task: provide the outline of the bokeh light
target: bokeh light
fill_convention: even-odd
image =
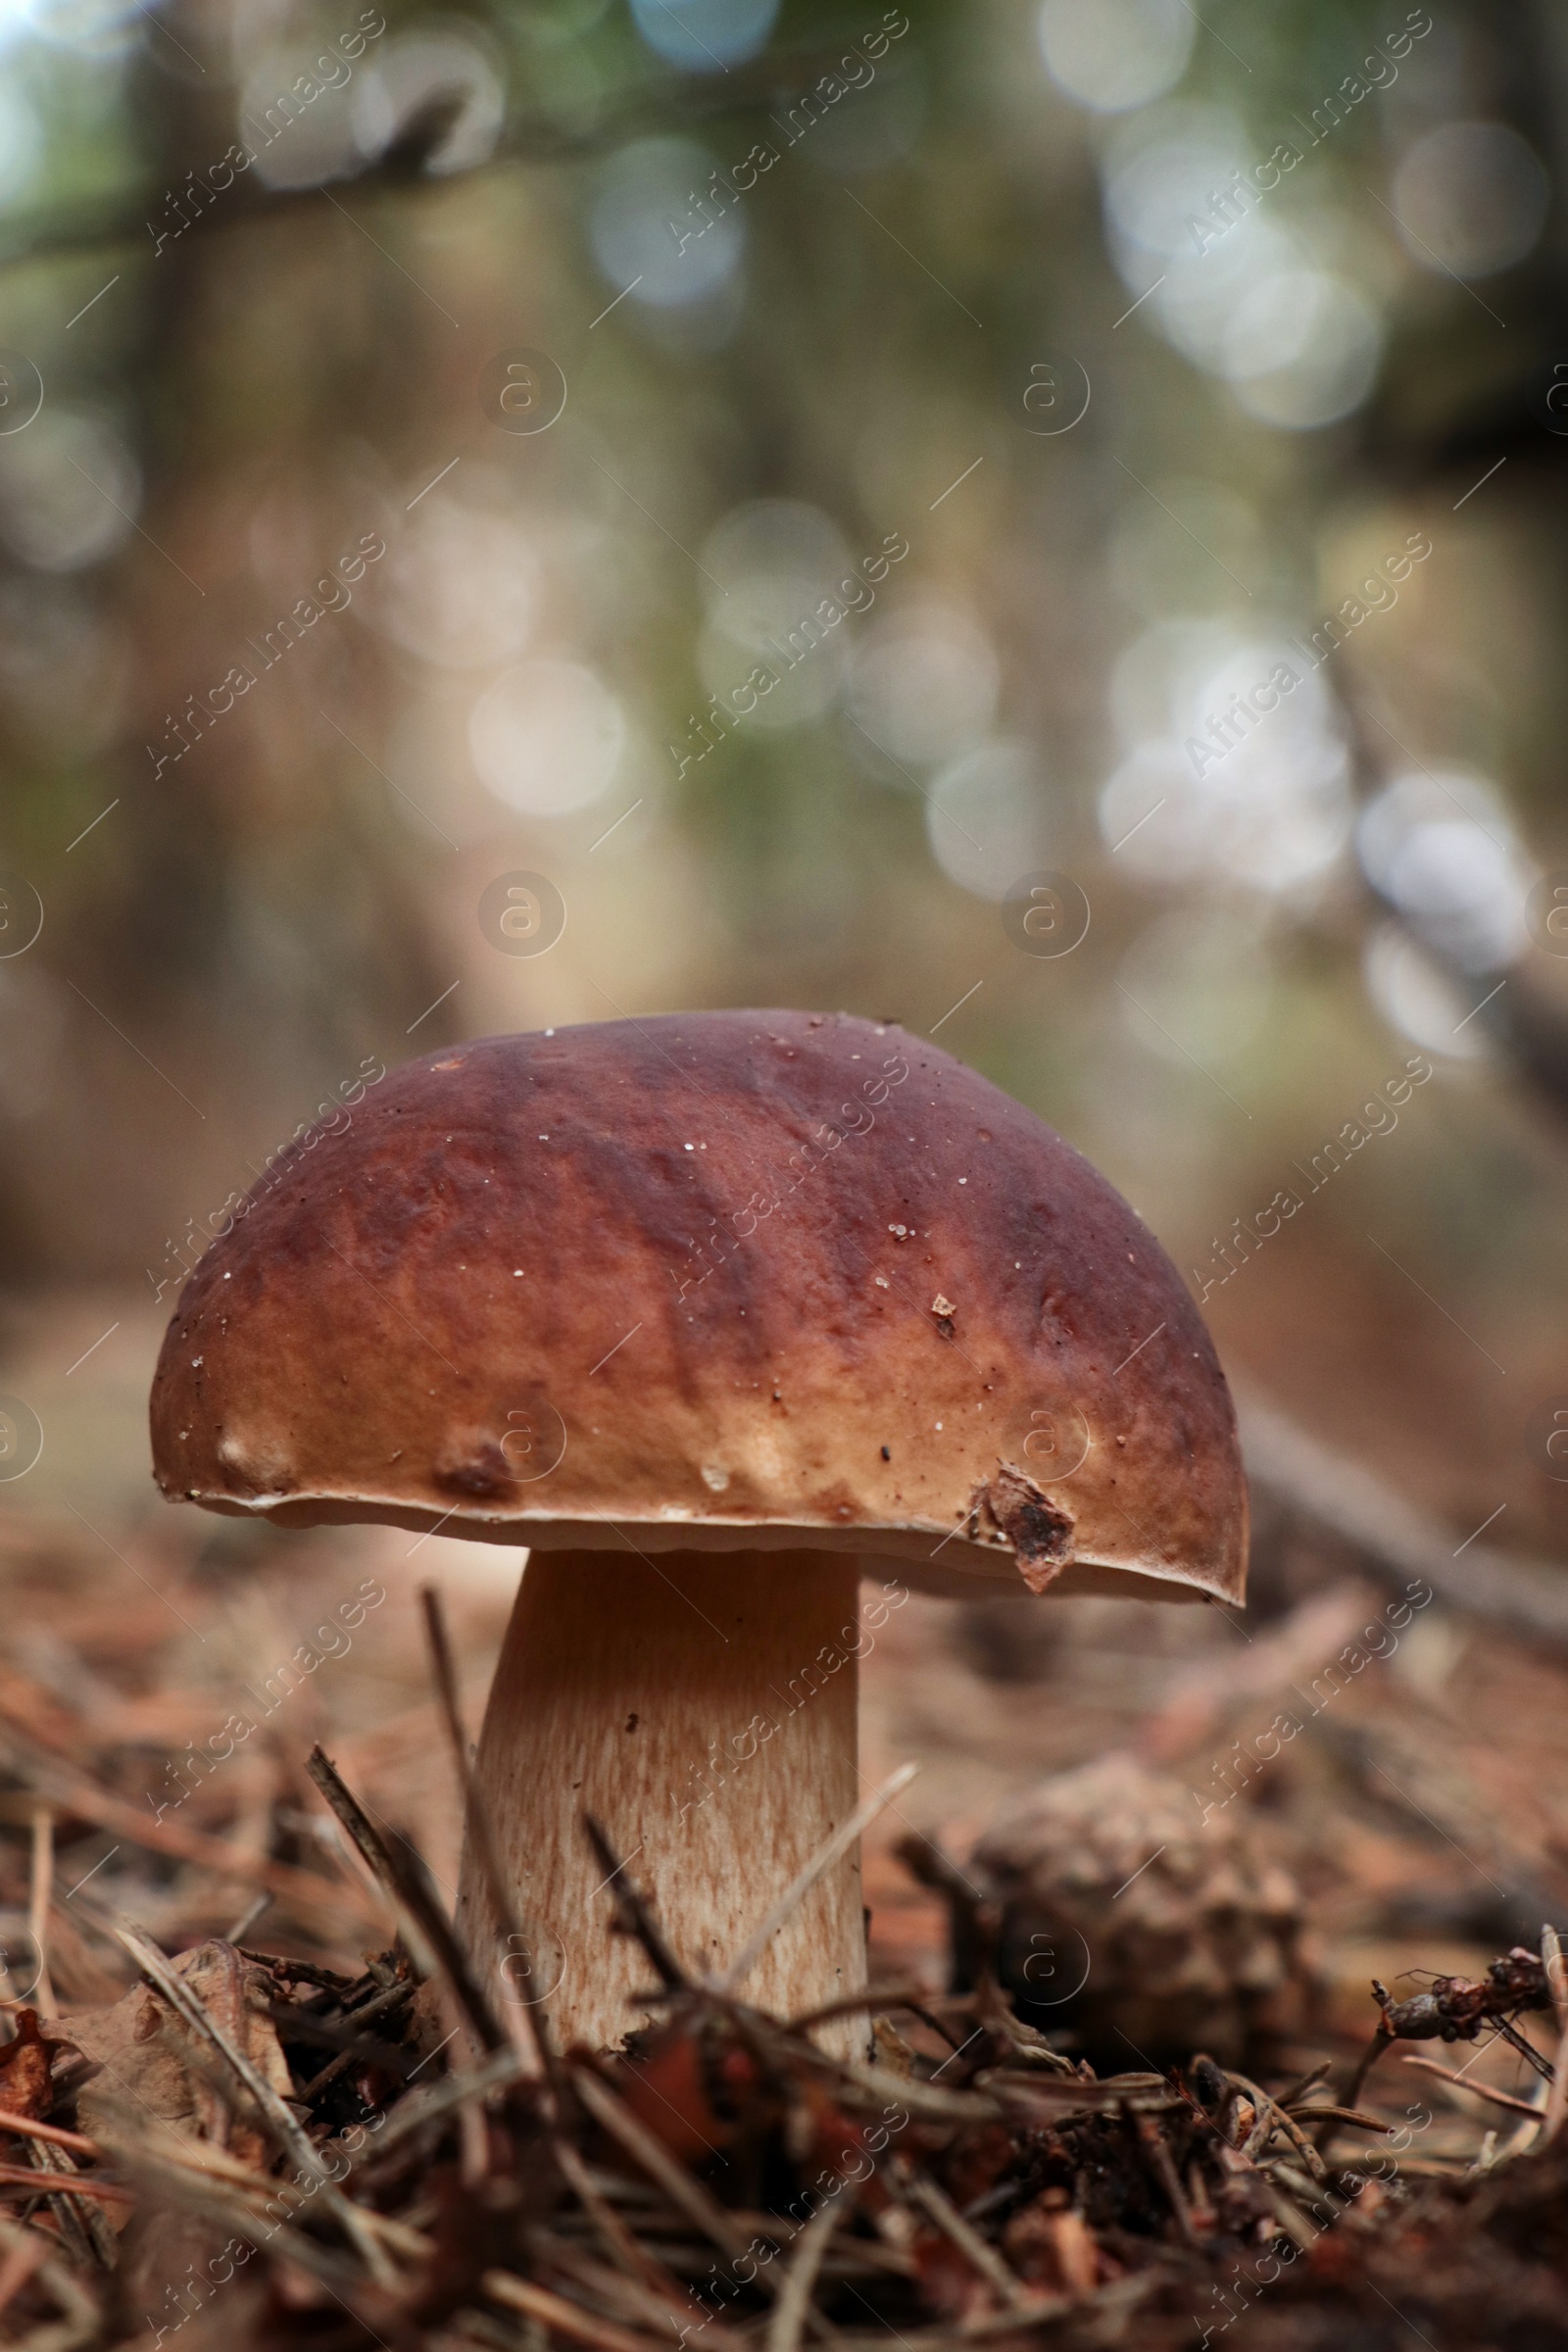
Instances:
[[[1401,160],[1393,177],[1393,204],[1408,253],[1423,268],[1450,271],[1463,278],[1482,278],[1512,267],[1530,254],[1540,238],[1550,200],[1550,183],[1535,149],[1513,128],[1495,122],[1466,121],[1442,124],[1418,139]]]
[[[266,186],[283,189],[310,187],[354,173],[364,159],[352,118],[351,66],[339,56],[319,75],[314,72],[320,54],[318,47],[268,48],[252,67],[241,95],[235,130],[254,158],[250,168]],[[313,93],[308,101],[296,86],[303,80]]]
[[[26,430],[0,441],[0,537],[23,562],[49,571],[68,571],[104,561],[131,534],[140,498],[140,471],[119,433],[99,415],[48,402]]]
[[[1487,1059],[1493,1048],[1486,1029],[1471,1017],[1475,1007],[1455,982],[1397,922],[1391,921],[1376,928],[1368,938],[1362,959],[1365,982],[1372,1003],[1391,1026],[1422,1049],[1454,1064],[1477,1063]]]
[[[1364,403],[1376,380],[1385,338],[1377,305],[1342,269],[1327,268],[1314,247],[1331,241],[1332,216],[1309,237],[1271,191],[1259,194],[1249,174],[1254,159],[1244,125],[1231,111],[1209,103],[1177,100],[1134,114],[1107,141],[1100,165],[1111,255],[1149,325],[1157,326],[1195,366],[1229,380],[1241,405],[1262,421],[1289,430],[1311,430],[1339,420]]]
[[[36,111],[23,90],[0,82],[0,205],[9,205],[30,190],[44,155],[43,127]],[[0,46],[4,39],[4,20],[0,18]]]
[[[1125,733],[1142,730],[1100,793],[1101,833],[1124,871],[1164,887],[1243,885],[1268,895],[1292,893],[1316,882],[1338,859],[1348,838],[1352,814],[1348,760],[1335,703],[1299,647],[1287,639],[1242,638],[1221,625],[1164,625],[1149,632],[1122,656],[1113,679],[1112,706]]]
[[[679,309],[703,303],[721,290],[739,267],[748,234],[740,204],[710,190],[718,169],[716,159],[691,140],[658,137],[635,141],[618,152],[604,169],[590,208],[589,233],[597,265],[617,293],[630,288],[632,300],[655,309]]]
[[[616,777],[626,746],[626,723],[618,701],[591,669],[574,662],[541,659],[524,662],[492,685],[475,704],[469,719],[469,739],[475,769],[496,798],[522,814],[545,817],[567,816],[599,800]]]
[[[1169,92],[1185,72],[1198,28],[1197,20],[1181,0],[1045,0],[1039,21],[1041,46],[1052,76],[1067,96],[1096,111],[1115,112],[1141,106]]]
[[[922,599],[872,622],[857,645],[846,705],[852,717],[871,740],[900,763],[917,766],[948,760],[986,733],[997,711],[1001,679],[1000,663],[990,638],[970,612],[941,599]]]
[[[1101,157],[1101,177],[1113,253],[1134,291],[1143,292],[1159,273],[1149,258],[1163,262],[1187,252],[1200,259],[1203,241],[1192,223],[1214,225],[1210,212],[1211,195],[1250,160],[1247,134],[1239,118],[1227,108],[1195,101],[1173,101],[1140,113],[1111,132]],[[1212,250],[1221,249],[1251,218],[1244,213],[1236,227],[1213,242]]]
[[[495,147],[506,114],[506,85],[490,43],[475,29],[447,24],[440,29],[404,34],[377,48],[352,87],[351,118],[356,144],[365,155],[375,156],[411,125],[432,118],[442,125],[421,160],[424,172],[439,177],[483,164]]]
[[[1523,859],[1501,799],[1489,781],[1464,770],[1419,771],[1398,774],[1365,808],[1356,826],[1356,851],[1370,882],[1399,910],[1434,953],[1462,971],[1480,973],[1503,968],[1514,962],[1527,947],[1523,905],[1533,877]]]
[[[632,17],[644,41],[669,63],[688,73],[719,73],[757,54],[766,43],[778,13],[779,0],[630,0]]]
[[[503,512],[490,512],[436,490],[423,499],[391,534],[387,555],[368,577],[354,609],[407,652],[442,668],[487,668],[515,656],[530,636],[540,602],[539,565],[525,533]]]
[[[143,9],[142,0],[32,0],[28,12],[29,29],[51,46],[88,58],[109,59],[124,55],[136,41]]]
[[[1000,903],[1022,874],[1047,863],[1052,849],[1047,802],[1039,755],[1032,743],[1004,738],[980,744],[951,763],[933,779],[927,799],[926,827],[931,854],[945,874],[972,896]]]
[[[1246,289],[1226,329],[1224,369],[1243,405],[1265,422],[1296,430],[1318,428],[1343,418],[1365,400],[1376,378],[1384,344],[1376,308],[1348,280],[1328,271],[1296,270],[1272,272]]]

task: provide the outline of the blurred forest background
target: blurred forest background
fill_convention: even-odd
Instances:
[[[81,1432],[80,1389],[140,1380],[173,1289],[232,1191],[360,1071],[467,1035],[703,1004],[787,1003],[896,1015],[1014,1090],[1109,1171],[1202,1291],[1226,1358],[1325,1432],[1396,1461],[1432,1505],[1538,1549],[1568,1533],[1568,1494],[1534,1431],[1567,1378],[1560,961],[1548,879],[1568,855],[1561,778],[1568,332],[1557,168],[1568,116],[1568,24],[1553,7],[1185,6],[1182,0],[855,9],[792,0],[538,0],[479,10],[9,0],[0,16],[0,842],[10,952],[0,963],[0,1232],[14,1389],[51,1433],[31,1487],[134,1464]],[[543,873],[567,912],[548,954],[501,953],[479,904],[495,878]],[[856,565],[856,605],[745,718],[710,711]],[[1069,877],[1092,919],[1070,955],[1029,953],[1006,895],[1042,869]],[[1223,755],[1202,730],[1288,659],[1301,687]],[[1435,1074],[1397,1112],[1362,1109],[1415,1053]],[[1359,591],[1360,619],[1310,675],[1311,634]],[[1356,1119],[1343,1168],[1311,1194],[1312,1155]],[[64,1366],[118,1314],[122,1330],[68,1391]],[[1283,1187],[1303,1200],[1268,1239],[1256,1222]],[[862,567],[892,539],[909,548],[877,581]],[[331,567],[382,542],[354,584]]]
[[[178,1680],[156,1641],[189,1642],[126,1571],[200,1619],[237,1561],[277,1568],[276,1607],[366,1555],[163,1512],[146,1478],[145,1383],[179,1279],[270,1152],[370,1071],[460,1037],[709,1004],[848,1007],[934,1035],[1051,1120],[1124,1189],[1200,1294],[1237,1386],[1385,1477],[1463,1544],[1560,1558],[1568,1542],[1568,1467],[1551,1444],[1568,1397],[1568,895],[1565,469],[1568,466],[1568,16],[1532,0],[527,0],[291,6],[288,0],[0,0],[0,1387],[9,1398],[8,1558],[45,1616],[71,1544],[109,1580],[85,1650]],[[1058,1762],[1095,1748],[1162,1690],[1116,1653]],[[513,1557],[436,1542],[424,1557],[494,1592]],[[1285,663],[1298,680],[1266,717],[1234,714]],[[34,1641],[30,1669],[83,1705],[85,1687]],[[1423,1636],[1433,1703],[1457,1652]],[[500,1618],[469,1625],[475,1692]]]

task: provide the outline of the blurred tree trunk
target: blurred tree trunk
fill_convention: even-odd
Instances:
[[[53,1100],[24,1137],[32,1171],[0,1192],[0,1275],[79,1277],[163,1261],[170,1200],[200,1225],[367,1055],[396,1058],[407,1019],[440,990],[416,905],[421,852],[376,771],[336,734],[324,710],[377,758],[384,658],[351,612],[334,612],[266,671],[253,647],[379,515],[345,483],[358,359],[371,369],[358,262],[322,197],[319,223],[298,203],[278,222],[210,220],[125,259],[127,341],[118,356],[119,381],[138,390],[122,428],[136,435],[145,487],[137,527],[114,566],[104,602],[128,644],[130,687],[123,731],[97,777],[106,817],[44,883],[51,918],[41,959],[66,992],[67,1025]],[[191,204],[190,171],[205,173],[236,135],[223,16],[159,21],[139,61],[135,110],[163,185]],[[192,712],[241,662],[258,674],[246,697],[204,727]],[[273,369],[271,387],[255,381],[258,358]]]

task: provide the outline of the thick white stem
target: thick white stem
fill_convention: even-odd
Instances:
[[[655,2014],[631,1997],[653,1985],[651,1965],[636,1943],[609,1934],[612,1898],[581,1824],[592,1813],[646,1894],[673,1953],[692,1974],[721,1975],[790,1881],[861,1799],[858,1768],[858,1562],[823,1552],[660,1553],[559,1551],[532,1554],[516,1599],[486,1711],[476,1769],[515,1907],[528,1928],[527,1949],[498,1962],[496,1930],[473,1852],[464,1855],[459,1925],[491,1988],[514,2000],[542,1995],[560,2042],[612,2047]],[[785,2016],[803,2013],[864,1987],[865,1946],[858,1851],[851,1851],[807,1892],[739,1989],[746,2000]],[[860,2016],[819,2030],[822,2044],[846,2054],[864,2050],[867,2021]]]

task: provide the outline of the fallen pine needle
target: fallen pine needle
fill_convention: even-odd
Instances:
[[[82,2134],[0,2109],[0,2132],[46,2141],[90,2158],[99,2158],[103,2152],[95,2141]]]
[[[1463,2080],[1459,2075],[1436,2061],[1417,2055],[1407,2055],[1403,2061],[1405,2065],[1426,2073],[1455,2089],[1471,2092],[1478,2097],[1504,2108],[1543,2121],[1545,2115],[1543,2108],[1483,2082]]]
[[[599,2348],[597,2352],[655,2352],[657,2339],[635,2333],[613,2322],[591,2313],[543,2287],[504,2271],[494,2270],[484,2273],[480,2286],[489,2297],[543,2323],[547,2328],[576,2342]]]
[[[0,2183],[25,2186],[37,2195],[68,2193],[72,2195],[86,2194],[134,2203],[134,2192],[122,2186],[79,2174],[68,2175],[0,2162]]]

